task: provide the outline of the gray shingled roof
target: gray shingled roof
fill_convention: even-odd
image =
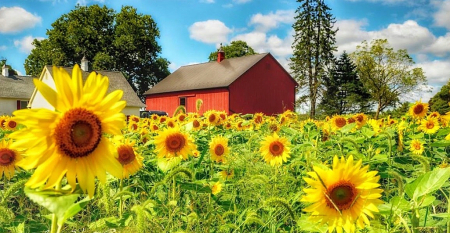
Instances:
[[[121,89],[124,93],[122,99],[127,102],[127,106],[140,107],[145,107],[145,104],[143,104],[122,73],[118,71],[95,71],[109,78],[109,86],[107,94],[115,90]],[[86,72],[82,71],[83,80],[85,80],[91,72]],[[64,67],[64,68],[71,76],[72,72],[72,68]],[[52,66],[47,66],[47,71],[48,69],[50,73],[53,77],[52,70],[53,72]]]
[[[146,92],[143,95],[162,93],[180,91],[212,88],[227,87],[269,53],[263,53],[261,54],[251,55],[242,57],[226,59],[220,62],[214,61],[204,63],[185,66],[181,67],[158,83]]]
[[[29,76],[20,76],[14,75],[8,76],[6,77],[0,74],[0,98],[6,98],[25,99],[29,99],[31,96],[33,92],[35,87],[33,81],[33,77]]]

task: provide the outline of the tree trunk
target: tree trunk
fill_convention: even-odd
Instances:
[[[381,108],[381,100],[379,100],[378,103],[377,110],[375,116],[375,120],[379,120],[378,119]]]

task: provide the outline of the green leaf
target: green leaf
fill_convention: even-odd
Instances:
[[[425,196],[419,206],[420,207],[425,207],[431,205],[436,199],[435,197],[430,195],[431,196]]]
[[[64,214],[65,215],[61,218],[58,218],[58,225],[63,225],[66,220],[72,217],[82,210],[84,209],[84,208],[91,199],[87,195],[84,199],[70,206]]]
[[[434,142],[429,145],[432,147],[445,147],[450,146],[450,141],[446,140],[442,140],[440,141]]]
[[[194,192],[201,193],[211,193],[211,189],[206,183],[194,182],[181,182],[177,181],[177,183],[182,189],[196,191]]]
[[[450,213],[440,213],[436,214],[431,214],[432,217],[443,218],[450,218]]]
[[[352,124],[348,124],[341,128],[340,131],[345,134],[346,133],[350,132],[356,125],[356,123],[350,123]]]
[[[417,201],[419,197],[429,194],[433,192],[442,187],[445,183],[450,177],[450,168],[437,168],[432,171],[426,173],[420,176],[415,180],[411,183],[410,183],[405,186],[405,190],[406,194],[414,200]]]

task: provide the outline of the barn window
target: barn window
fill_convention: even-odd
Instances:
[[[28,101],[25,101],[17,100],[17,110],[22,109],[26,109],[28,104]]]
[[[186,97],[179,97],[179,105],[182,106],[186,107]]]

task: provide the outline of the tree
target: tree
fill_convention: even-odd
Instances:
[[[171,73],[168,69],[169,61],[159,56],[161,49],[157,41],[160,35],[159,29],[151,16],[137,13],[136,9],[126,5],[117,13],[105,6],[101,7],[97,5],[85,6],[76,5],[75,9],[57,19],[52,25],[52,29],[47,30],[48,38],[41,41],[35,39],[33,43],[35,47],[25,61],[26,73],[38,77],[44,65],[72,66],[79,63],[84,56],[90,60],[90,68],[97,70],[106,70],[121,71],[140,98],[144,100],[143,93]]]
[[[296,10],[297,15],[295,17],[296,22],[292,25],[295,31],[294,41],[292,46],[293,50],[293,55],[290,60],[290,68],[294,78],[298,83],[300,88],[305,88],[307,94],[300,97],[300,101],[308,98],[310,106],[310,116],[312,119],[315,115],[316,103],[319,96],[320,88],[322,83],[322,79],[328,71],[327,67],[334,61],[333,51],[336,51],[335,42],[335,38],[337,30],[332,29],[335,21],[330,12],[330,8],[325,4],[323,0],[298,0],[296,1],[303,4]]]
[[[436,111],[440,113],[441,114],[445,114],[450,111],[450,105],[449,107],[450,99],[450,82],[449,82],[443,86],[442,87],[439,92],[434,95],[428,102],[430,107],[431,111]]]
[[[368,44],[366,40],[362,42],[362,45],[358,45],[356,51],[350,54],[357,67],[358,73],[367,90],[368,90],[372,100],[376,102],[377,108],[374,119],[378,119],[379,113],[386,108],[399,102],[399,96],[410,92],[415,89],[418,85],[426,83],[426,78],[421,68],[413,68],[414,63],[413,59],[409,56],[406,49],[400,49],[396,51],[389,45],[387,39],[377,39]]]
[[[326,115],[355,113],[360,112],[365,112],[369,110],[370,104],[368,100],[370,96],[357,74],[356,65],[351,60],[345,50],[331,71],[331,75],[325,77],[323,82],[325,89],[321,103],[319,105],[319,109]]]
[[[228,45],[223,46],[222,48],[225,53],[225,57],[226,59],[230,58],[239,57],[256,54],[256,52],[244,41],[239,40],[237,41],[233,41]],[[216,61],[217,57],[218,51],[217,51],[210,53],[209,58],[208,56],[209,61]]]

